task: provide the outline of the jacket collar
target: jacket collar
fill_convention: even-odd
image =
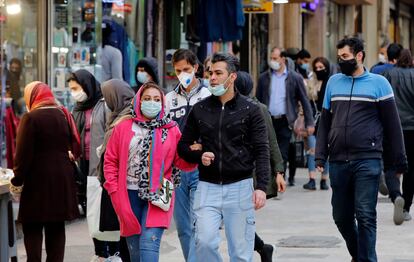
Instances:
[[[233,108],[237,105],[237,101],[240,97],[241,96],[239,92],[235,88],[235,94],[233,98],[227,102],[226,102],[225,106],[231,108]],[[221,106],[222,104],[218,96],[211,95],[212,101],[213,101]]]

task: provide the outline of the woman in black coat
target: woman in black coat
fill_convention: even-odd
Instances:
[[[43,232],[44,228],[47,261],[62,262],[64,258],[65,236],[65,221],[72,220],[79,216],[77,202],[74,167],[68,152],[72,150],[72,143],[76,138],[74,123],[66,109],[57,105],[50,89],[46,84],[39,82],[32,82],[25,87],[24,96],[27,108],[29,112],[23,116],[17,134],[17,141],[14,168],[15,177],[11,181],[10,191],[13,197],[20,200],[20,208],[17,220],[23,224],[24,242],[27,255],[27,261],[41,261]]]

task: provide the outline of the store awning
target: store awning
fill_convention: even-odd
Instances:
[[[372,5],[377,0],[332,0],[336,3],[342,5]]]

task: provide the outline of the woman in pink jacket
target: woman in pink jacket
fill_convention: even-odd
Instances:
[[[172,193],[169,209],[161,200],[165,200],[163,193],[168,192],[163,186],[166,178],[176,186],[179,184],[179,171],[175,167],[188,171],[196,168],[178,157],[176,149],[181,134],[176,123],[168,118],[164,112],[164,95],[161,89],[152,81],[143,85],[134,98],[133,103],[134,118],[123,121],[115,127],[107,145],[104,163],[104,175],[106,179],[104,186],[109,194],[120,223],[121,235],[126,237],[130,253],[131,261],[143,261],[147,262],[158,261],[160,243],[164,229],[169,227],[173,212],[174,202],[174,194]],[[155,205],[161,202],[161,205]]]

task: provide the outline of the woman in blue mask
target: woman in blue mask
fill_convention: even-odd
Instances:
[[[178,157],[176,150],[178,142],[181,136],[178,125],[164,113],[165,99],[162,90],[153,81],[143,84],[133,100],[133,118],[127,119],[121,122],[115,127],[106,147],[104,166],[104,174],[106,181],[103,185],[109,194],[120,224],[121,236],[126,237],[131,261],[140,261],[153,262],[158,261],[160,244],[164,230],[169,227],[173,213],[174,205],[174,197],[173,188],[179,185],[180,175],[178,168],[187,171],[193,170],[197,165],[187,163]]]

